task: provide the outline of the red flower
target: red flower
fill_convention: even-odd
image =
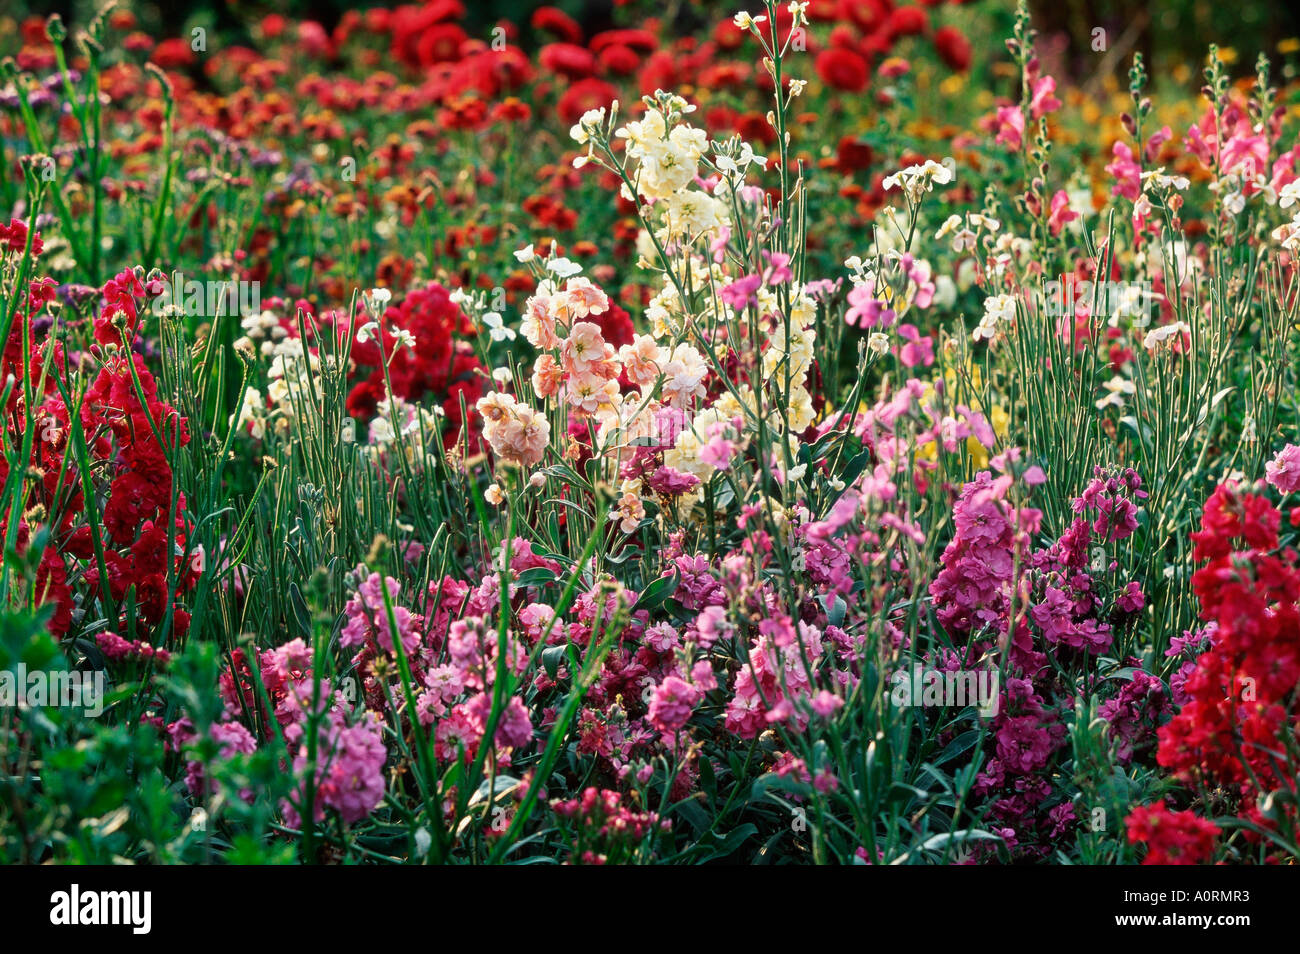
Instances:
[[[1190,811],[1171,812],[1162,802],[1149,806],[1140,806],[1130,813],[1126,820],[1128,840],[1132,844],[1145,843],[1148,849],[1143,864],[1150,865],[1189,864],[1205,864],[1213,854],[1219,829],[1214,823],[1199,817]]]
[[[568,43],[552,43],[542,48],[538,56],[539,64],[554,73],[573,79],[580,79],[591,76],[595,72],[596,60],[593,54],[583,47]]]
[[[889,26],[893,35],[897,36],[918,35],[928,32],[930,26],[928,13],[920,7],[910,6],[896,9],[892,14],[889,21]]]
[[[873,33],[887,23],[893,10],[892,0],[842,0],[840,14],[840,18],[851,20],[865,34]]]
[[[852,93],[862,92],[866,88],[869,78],[868,63],[858,54],[848,50],[833,47],[822,51],[816,59],[815,66],[818,74],[827,85],[839,90]]]
[[[533,28],[540,31],[551,33],[572,44],[581,44],[583,39],[583,32],[578,23],[562,11],[552,6],[543,6],[538,8],[533,12],[530,22]]]
[[[934,38],[934,45],[941,59],[953,70],[957,72],[964,72],[969,69],[972,58],[972,47],[970,42],[959,30],[951,26],[944,26],[936,32]]]
[[[575,124],[587,110],[599,108],[608,108],[614,99],[618,98],[618,90],[608,82],[592,77],[574,82],[560,99],[558,105],[558,111],[563,121],[568,124]]]

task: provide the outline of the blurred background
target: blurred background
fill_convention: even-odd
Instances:
[[[1049,42],[1054,35],[1071,39],[1060,52],[1063,66],[1075,78],[1097,65],[1090,43],[1097,28],[1104,29],[1109,49],[1141,50],[1156,63],[1190,59],[1200,63],[1210,38],[1235,51],[1248,69],[1259,51],[1273,53],[1278,42],[1300,36],[1300,4],[1260,0],[1032,0],[1035,24]],[[350,0],[194,0],[190,2],[132,2],[118,4],[134,10],[146,30],[155,25],[163,34],[178,32],[198,19],[226,32],[232,41],[247,37],[248,26],[271,14],[316,21],[330,31],[346,11],[399,5]],[[582,0],[556,0],[553,4],[579,22],[588,33],[653,17],[687,28],[712,24],[748,5],[753,13],[762,3],[756,0]],[[530,0],[472,0],[461,25],[486,29],[503,18],[522,25],[542,3]],[[84,22],[97,4],[78,0],[8,0],[6,13],[19,19],[28,14],[60,13],[70,22]],[[964,4],[988,17],[988,33],[970,38],[977,48],[982,40],[1000,46],[1014,10],[1014,0],[980,0]],[[891,6],[890,0],[839,0],[839,7],[877,8]],[[937,0],[921,5],[938,6]]]

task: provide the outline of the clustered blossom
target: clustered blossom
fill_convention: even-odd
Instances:
[[[914,67],[892,52],[903,37],[923,37],[953,71],[970,69],[972,44],[931,4],[789,2],[721,23],[704,40],[667,43],[656,20],[593,34],[554,6],[533,10],[531,29],[549,40],[531,57],[506,22],[490,44],[466,31],[460,0],[346,12],[334,28],[269,15],[251,33],[275,55],[240,48],[197,83],[188,43],[131,33],[124,44],[160,70],[148,84],[129,59],[102,74],[107,129],[139,113],[140,139],[107,151],[92,230],[50,235],[51,214],[0,224],[0,279],[14,324],[0,352],[5,439],[0,485],[22,488],[0,523],[21,577],[14,599],[49,605],[48,628],[64,652],[141,682],[144,713],[193,799],[213,805],[246,767],[282,772],[276,831],[319,826],[330,851],[349,826],[406,825],[423,853],[431,828],[473,851],[500,844],[501,818],[481,810],[534,803],[547,817],[521,839],[593,865],[648,860],[718,794],[760,823],[776,799],[828,816],[841,859],[879,864],[928,851],[946,822],[980,829],[979,859],[1044,860],[1082,831],[1091,767],[1169,797],[1130,812],[1126,837],[1146,863],[1205,863],[1249,850],[1273,862],[1298,823],[1295,746],[1300,665],[1300,562],[1269,494],[1300,491],[1300,446],[1286,443],[1251,489],[1227,477],[1204,505],[1191,583],[1203,618],[1159,655],[1147,632],[1185,579],[1131,579],[1128,569],[1176,552],[1136,470],[1098,467],[1075,485],[1051,449],[1017,443],[1040,434],[998,388],[1037,314],[1027,289],[1057,257],[1069,313],[1049,324],[1052,378],[1072,382],[1071,359],[1085,353],[1102,373],[1077,379],[1097,423],[1083,454],[1127,456],[1156,391],[1141,362],[1181,368],[1216,336],[1202,332],[1223,302],[1177,308],[1187,274],[1210,280],[1216,245],[1156,241],[1204,185],[1211,213],[1183,235],[1266,235],[1270,226],[1287,270],[1300,246],[1300,147],[1282,151],[1282,110],[1218,94],[1178,142],[1169,126],[1124,117],[1131,140],[1101,143],[1105,175],[1050,168],[1044,141],[1062,101],[1017,24],[1021,101],[991,103],[983,140],[1008,152],[988,178],[978,136],[950,137],[977,181],[957,183],[956,163],[896,149],[896,135],[809,139],[814,111],[847,93],[888,111]],[[89,264],[70,257],[100,232],[100,198],[141,192],[128,159],[157,148],[163,75],[170,122],[206,159],[178,187],[190,226],[150,223],[150,262],[211,245],[206,270],[283,287],[238,320],[234,352],[253,385],[185,394],[187,365],[151,341],[147,303],[166,283],[143,269],[100,270],[126,246],[106,239]],[[389,491],[379,519],[402,537],[393,551],[378,545],[318,608],[329,638],[303,641],[269,575],[239,561],[285,539],[262,524],[265,481],[232,521],[193,466],[213,452],[260,455],[265,473],[300,474],[337,446],[311,426],[345,410],[343,468]],[[439,160],[511,140],[542,102],[563,120],[573,144],[503,216],[489,201],[518,187],[514,166],[476,161],[447,176]],[[878,708],[880,675],[910,663],[993,679],[993,707],[956,704],[914,718]],[[803,218],[831,208],[871,243],[838,280],[807,274],[833,245],[811,237]],[[219,616],[269,630],[219,646],[209,708],[172,693],[194,671]],[[844,811],[874,790],[890,799],[961,778],[961,796],[882,822]],[[925,763],[905,791],[863,778],[886,764],[884,742],[854,735],[878,717]],[[336,181],[323,159],[382,111],[407,124]],[[73,128],[55,74],[0,91],[0,106],[25,97],[62,139]],[[334,575],[326,541],[342,539],[332,487],[316,536],[305,505],[298,556]],[[790,77],[768,47],[816,25],[814,78]],[[1118,237],[1099,262],[1075,249],[1113,198],[1123,202]],[[610,234],[587,232],[586,179],[619,192]],[[22,70],[50,70],[57,59],[34,21],[23,24]],[[208,201],[217,186],[257,207],[244,247],[227,250],[239,201]],[[420,513],[427,485],[454,504],[490,504],[483,533],[453,507]],[[210,532],[219,534],[216,599],[196,602]],[[1135,276],[1104,315],[1076,290]],[[255,145],[269,135],[314,143],[312,164]],[[1242,438],[1257,449],[1270,416],[1259,388]],[[530,227],[537,237],[498,270],[489,253]],[[291,247],[316,214],[329,240],[304,257]],[[56,274],[87,271],[97,288],[36,276],[38,262]],[[335,63],[389,63],[361,79],[332,72]],[[674,87],[704,91],[708,129]],[[76,149],[53,147],[55,168],[75,173]],[[713,830],[690,849],[733,845],[734,835]],[[766,116],[748,101],[770,86],[778,107]],[[655,90],[626,112],[615,96]],[[1092,733],[1100,766],[1079,761]],[[616,264],[585,265],[609,244]],[[997,187],[1024,170],[1021,195]]]
[[[513,399],[510,395],[491,391],[475,404],[484,421],[483,435],[493,451],[503,459],[525,466],[532,466],[541,462],[550,439],[550,424],[544,414]]]
[[[1131,843],[1145,845],[1148,850],[1142,864],[1157,865],[1192,865],[1208,863],[1214,851],[1219,833],[1218,826],[1190,811],[1171,811],[1163,802],[1135,809],[1126,820],[1127,837]]]
[[[27,498],[15,533],[18,552],[26,550],[34,529],[27,518],[41,513],[60,517],[41,559],[36,581],[43,602],[56,604],[49,626],[55,635],[66,633],[72,619],[73,595],[68,583],[70,565],[90,589],[112,600],[119,615],[98,638],[157,644],[157,629],[170,619],[169,633],[179,639],[188,629],[190,615],[178,599],[196,583],[202,563],[201,550],[188,548],[192,525],[184,493],[174,492],[173,457],[190,439],[187,419],[160,397],[158,383],[141,355],[133,350],[143,312],[144,285],[136,271],[127,270],[108,280],[98,294],[100,304],[92,323],[102,357],[80,404],[78,420],[102,510],[93,528],[86,515],[69,410],[44,362],[49,358],[54,374],[65,374],[64,346],[36,332],[38,314],[53,300],[52,287],[45,279],[33,281],[4,347],[0,371],[30,382],[39,437],[32,445],[31,467],[38,480],[25,482]],[[9,446],[21,447],[26,398],[22,385],[12,388],[5,411]],[[0,257],[19,253],[27,241],[26,225],[15,219],[7,228],[9,238]],[[0,481],[8,480],[10,459],[0,458]],[[116,659],[145,658],[140,652],[115,652]],[[135,600],[134,620],[127,618],[128,594]],[[43,248],[39,234],[32,236],[34,255]],[[0,532],[8,525],[9,513],[0,518]],[[31,353],[24,354],[24,341],[31,341]]]
[[[1289,755],[1285,738],[1295,729],[1295,687],[1300,677],[1300,573],[1294,549],[1279,546],[1280,512],[1264,497],[1227,483],[1220,485],[1205,504],[1200,530],[1192,534],[1195,559],[1206,562],[1191,579],[1205,619],[1211,622],[1205,634],[1171,649],[1202,649],[1189,673],[1184,666],[1179,711],[1159,731],[1158,763],[1189,784],[1223,787],[1239,794],[1238,813],[1244,819],[1267,831],[1280,823],[1262,808],[1264,798],[1282,791],[1287,797],[1272,802],[1295,825],[1294,798],[1297,774]],[[1249,841],[1260,837],[1246,828]]]

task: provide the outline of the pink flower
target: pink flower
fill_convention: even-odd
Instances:
[[[534,391],[538,397],[545,398],[552,397],[558,392],[564,376],[563,370],[552,354],[544,352],[535,359],[532,381]]]
[[[908,342],[899,349],[899,358],[906,367],[912,368],[919,364],[926,367],[934,364],[933,339],[929,336],[921,337],[917,328],[910,324],[899,325],[898,331],[899,335]]]
[[[844,703],[842,699],[827,690],[823,689],[814,696],[811,703],[813,709],[821,718],[829,718],[834,712],[843,707]]]
[[[1266,463],[1266,481],[1280,492],[1287,493],[1300,489],[1300,446],[1288,444],[1276,456],[1273,460]]]
[[[763,280],[770,286],[776,286],[793,280],[793,271],[788,267],[792,256],[782,253],[774,253],[763,250],[761,254],[767,264],[763,274]]]
[[[570,374],[577,375],[595,373],[595,366],[605,358],[605,343],[599,326],[590,322],[580,321],[573,324],[569,336],[562,345],[561,355],[565,368]]]
[[[348,727],[340,713],[331,709],[326,720],[320,726],[320,736],[317,744],[314,817],[321,820],[327,807],[337,810],[345,823],[352,824],[367,816],[379,805],[384,793],[383,767],[387,756],[376,717],[367,711],[356,725]],[[282,806],[287,823],[295,827],[301,825],[300,810],[305,793],[305,779],[295,801]],[[295,777],[304,775],[308,765],[308,744],[303,739],[293,765]]]
[[[699,485],[700,479],[692,474],[682,472],[665,465],[659,467],[648,479],[649,486],[658,493],[665,496],[677,496],[689,492]]]
[[[726,469],[736,451],[736,445],[724,436],[727,430],[727,424],[723,422],[717,422],[709,427],[708,431],[709,439],[698,451],[698,456],[701,461],[720,470]]]
[[[746,275],[728,284],[721,289],[720,296],[724,302],[738,312],[750,305],[757,302],[757,292],[763,281],[762,275]]]
[[[390,652],[394,651],[394,631],[399,636],[405,654],[410,657],[419,647],[422,639],[423,617],[410,611],[396,602],[401,587],[397,580],[387,576],[382,584],[378,573],[371,573],[357,588],[353,596],[345,606],[346,623],[340,632],[339,643],[344,646],[362,645],[369,638],[375,638],[380,646]],[[390,621],[382,587],[386,587],[393,617]]]
[[[691,679],[695,686],[703,691],[710,691],[716,689],[718,684],[712,664],[708,659],[701,659],[693,665],[691,673]]]
[[[995,143],[1005,145],[1011,152],[1019,152],[1022,147],[1025,124],[1025,117],[1018,106],[1004,106],[997,109],[996,120],[998,127],[998,132],[995,138]]]
[[[497,748],[522,747],[530,741],[532,736],[532,725],[526,708],[517,696],[511,696],[501,713],[493,741]],[[464,713],[470,733],[470,738],[476,743],[482,739],[492,707],[492,701],[490,692],[480,692],[457,708]]]
[[[585,318],[590,315],[598,315],[606,311],[609,304],[606,293],[587,279],[582,277],[573,277],[567,281],[564,294],[564,309],[569,320]]]
[[[1239,131],[1225,143],[1221,156],[1222,173],[1236,173],[1244,179],[1250,181],[1267,170],[1267,164],[1269,148],[1267,138],[1263,135],[1246,135]]]
[[[703,694],[701,690],[676,676],[669,676],[655,689],[646,718],[660,731],[669,733],[679,731],[690,718],[693,708],[701,701]]]
[[[1140,185],[1141,167],[1136,161],[1132,148],[1124,141],[1116,141],[1112,150],[1115,159],[1104,168],[1117,180],[1112,190],[1112,195],[1121,196],[1136,202],[1141,192]]]
[[[1063,190],[1058,190],[1054,195],[1050,204],[1050,212],[1048,222],[1050,232],[1054,236],[1059,235],[1065,225],[1079,218],[1078,214],[1069,208],[1069,199],[1067,193]]]
[[[1054,78],[1049,76],[1043,76],[1032,82],[1031,90],[1031,116],[1035,120],[1050,112],[1057,110],[1062,106],[1061,101],[1053,95],[1056,86]]]
[[[560,340],[557,335],[555,321],[551,313],[551,298],[540,292],[527,299],[525,314],[521,326],[521,332],[529,343],[542,350],[550,350],[559,346]]]
[[[664,351],[653,338],[647,335],[635,335],[632,345],[623,345],[620,349],[618,355],[629,380],[638,387],[645,388],[653,384],[657,378],[662,364],[666,357]]]
[[[667,622],[660,622],[646,629],[645,634],[645,643],[656,652],[663,653],[669,652],[680,644],[680,638],[676,629]]]
[[[895,311],[874,296],[875,284],[874,279],[869,279],[865,282],[855,285],[848,295],[848,302],[850,307],[846,313],[845,319],[847,324],[863,328],[886,327],[892,325],[895,319]]]

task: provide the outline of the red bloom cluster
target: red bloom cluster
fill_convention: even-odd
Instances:
[[[1143,865],[1170,865],[1175,864],[1192,865],[1206,863],[1213,854],[1219,830],[1215,824],[1199,817],[1193,811],[1171,811],[1162,803],[1136,808],[1126,819],[1127,834],[1130,844],[1144,843],[1148,848]]]
[[[145,291],[137,274],[127,270],[106,283],[101,292],[104,304],[94,323],[96,341],[108,347],[99,372],[81,400],[78,419],[85,440],[92,478],[107,479],[101,520],[89,521],[76,458],[64,460],[71,449],[72,419],[54,378],[63,375],[64,359],[61,347],[38,332],[33,315],[50,300],[52,285],[46,280],[33,281],[28,306],[5,341],[3,370],[27,381],[14,388],[4,415],[12,444],[21,446],[26,414],[26,390],[30,386],[38,439],[32,445],[30,469],[40,480],[29,484],[23,512],[49,522],[52,533],[37,574],[37,599],[56,604],[49,630],[59,637],[69,630],[74,603],[67,558],[87,563],[79,578],[91,590],[105,591],[121,608],[133,594],[138,622],[153,627],[163,620],[176,595],[194,585],[199,569],[186,561],[186,505],[183,493],[173,496],[172,454],[189,440],[186,419],[159,398],[157,385],[143,358],[132,351]],[[188,627],[189,615],[177,605],[173,615],[173,631],[183,634]],[[25,550],[30,532],[26,518],[18,529],[18,547]],[[0,481],[8,476],[8,464],[0,459]],[[8,242],[17,242],[14,222],[7,231]],[[102,580],[98,552],[101,548],[106,579]],[[128,641],[144,633],[123,632]],[[30,361],[21,360],[26,347],[30,347]],[[170,541],[167,529],[170,521],[175,529]],[[52,367],[44,370],[47,355]]]
[[[354,342],[351,353],[354,364],[371,370],[352,389],[346,402],[350,415],[369,419],[387,394],[382,360],[391,358],[388,370],[395,396],[413,402],[431,394],[445,413],[444,440],[449,447],[459,439],[463,421],[461,405],[470,410],[482,395],[486,372],[471,344],[475,329],[441,284],[432,283],[408,293],[400,302],[387,308],[382,316],[380,338]],[[397,332],[406,331],[416,339],[413,348],[399,346]],[[370,319],[364,313],[353,318],[354,331]]]
[[[1205,619],[1218,622],[1210,648],[1200,656],[1184,687],[1190,700],[1159,733],[1158,762],[1187,782],[1239,792],[1241,816],[1259,826],[1273,828],[1282,820],[1259,807],[1262,797],[1282,791],[1291,797],[1272,800],[1275,812],[1284,812],[1293,827],[1297,821],[1295,796],[1300,769],[1294,757],[1298,717],[1297,685],[1300,680],[1300,574],[1295,549],[1279,547],[1280,512],[1265,498],[1224,483],[1206,502],[1200,531],[1192,534],[1195,558],[1209,563],[1194,574],[1192,582]]]

